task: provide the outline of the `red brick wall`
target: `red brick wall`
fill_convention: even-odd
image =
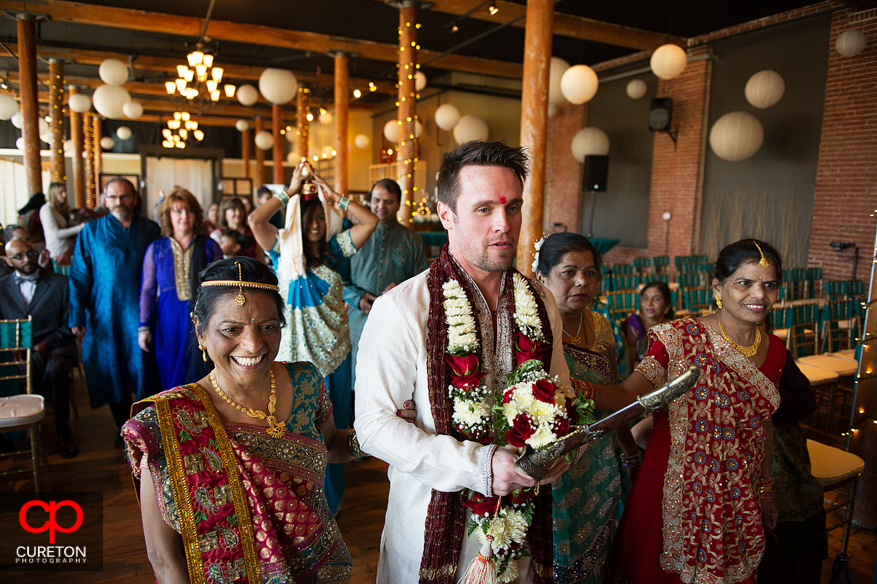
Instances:
[[[575,134],[586,125],[586,109],[584,105],[578,106],[564,102],[553,117],[549,118],[546,169],[546,178],[543,222],[543,234],[565,229],[551,227],[551,222],[564,224],[568,232],[579,232],[582,207],[581,192],[582,166],[572,154],[570,145]]]
[[[814,204],[808,265],[823,267],[824,277],[832,279],[850,279],[853,263],[844,260],[850,251],[838,253],[828,245],[833,241],[853,242],[861,249],[857,278],[868,279],[875,236],[875,219],[869,216],[877,207],[877,19],[873,5],[839,11],[833,15],[829,51],[828,71]],[[868,41],[865,50],[854,57],[843,57],[835,50],[835,42],[839,34],[849,29],[858,29],[865,33]],[[861,11],[871,8],[870,14]]]

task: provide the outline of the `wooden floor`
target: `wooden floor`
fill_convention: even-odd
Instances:
[[[138,506],[127,465],[122,452],[113,448],[114,426],[108,408],[89,410],[85,388],[76,377],[76,400],[81,418],[77,421],[71,420],[72,431],[80,449],[79,457],[65,461],[54,453],[55,435],[50,419],[43,422],[43,439],[49,453],[50,470],[43,475],[44,490],[83,491],[102,491],[104,498],[104,571],[99,573],[67,572],[5,572],[0,581],[61,584],[72,583],[107,584],[116,582],[151,584],[156,582],[146,556]],[[354,561],[353,584],[374,583],[389,484],[387,480],[385,464],[375,458],[360,462],[350,463],[346,470],[347,490],[338,522]],[[851,568],[861,584],[873,583],[877,550],[877,533],[853,530],[849,548]],[[824,563],[822,583],[828,582],[832,562],[840,548],[841,528],[829,533],[829,559]],[[0,491],[29,491],[33,489],[32,480],[23,479],[17,482],[0,482]]]

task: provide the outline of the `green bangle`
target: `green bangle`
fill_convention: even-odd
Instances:
[[[350,202],[350,200],[347,196],[342,196],[338,205],[340,210],[345,211],[346,211]]]
[[[284,190],[277,194],[277,198],[281,201],[283,208],[287,205],[289,200],[289,196],[287,192]]]

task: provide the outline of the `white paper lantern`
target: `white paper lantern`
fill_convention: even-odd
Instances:
[[[419,138],[422,134],[424,130],[424,128],[420,121],[416,120],[415,121],[415,128],[414,133],[416,138]]]
[[[131,138],[132,132],[130,128],[126,126],[119,126],[116,131],[116,136],[121,140],[127,140]]]
[[[243,132],[249,129],[249,122],[244,119],[240,119],[235,122],[235,127],[238,131]]]
[[[557,57],[551,57],[549,76],[549,88],[548,103],[556,105],[563,103],[564,99],[561,87],[561,80],[564,74],[571,66],[564,60]]]
[[[122,119],[124,116],[123,106],[131,100],[130,94],[124,88],[110,85],[100,85],[94,93],[93,99],[94,106],[98,113],[107,118],[114,119]]]
[[[547,114],[549,118],[550,118],[556,115],[558,110],[558,106],[554,104],[550,104],[548,105]]]
[[[41,137],[46,134],[50,133],[51,129],[48,122],[46,121],[44,117],[40,116],[38,118],[38,132]]]
[[[354,143],[358,149],[366,149],[370,146],[371,142],[369,136],[365,134],[358,134],[354,139]]]
[[[18,104],[9,94],[0,94],[0,120],[9,120],[18,110]]]
[[[746,160],[754,155],[759,149],[763,142],[764,134],[763,128],[758,119],[746,112],[736,111],[723,115],[714,123],[709,135],[710,146],[717,156],[725,161],[736,162]]]
[[[400,135],[400,130],[401,126],[397,120],[389,120],[385,125],[383,129],[383,135],[389,142],[394,144],[398,143]]]
[[[21,129],[24,123],[23,118],[23,114],[19,110],[9,119],[15,128]]]
[[[331,112],[325,111],[327,112],[319,114],[318,121],[323,125],[330,125],[334,122],[334,118]]]
[[[866,45],[866,37],[864,33],[857,29],[852,29],[840,34],[837,39],[835,45],[836,49],[842,56],[849,57],[854,56],[863,51]]]
[[[747,101],[756,108],[765,109],[777,103],[782,97],[784,93],[785,87],[783,78],[777,72],[770,70],[763,70],[751,76],[747,82],[744,90]]]
[[[597,91],[599,83],[598,78],[593,69],[586,65],[576,65],[569,68],[563,75],[561,79],[561,92],[564,98],[571,103],[578,105],[586,102],[593,98]]]
[[[74,151],[74,144],[72,139],[68,140],[66,140],[63,145],[64,151],[66,155],[71,155]]]
[[[43,142],[47,144],[51,144],[53,137],[53,133],[50,131],[44,133],[40,135],[40,140]]]
[[[266,151],[273,148],[274,142],[274,136],[269,132],[264,130],[259,132],[255,135],[255,142],[256,146],[262,150]]]
[[[91,108],[91,99],[86,95],[79,93],[70,96],[68,102],[70,109],[77,113],[83,113],[88,112]]]
[[[128,69],[125,63],[117,59],[110,58],[103,61],[99,68],[99,75],[102,81],[107,84],[113,86],[120,86],[126,82],[128,78]]]
[[[647,84],[642,79],[634,79],[629,81],[626,87],[626,93],[631,99],[638,100],[645,96],[647,92]]]
[[[417,71],[415,78],[415,88],[416,92],[420,92],[426,87],[427,83],[427,77],[421,71]]]
[[[283,105],[289,103],[296,95],[298,88],[298,83],[294,74],[290,70],[272,68],[268,68],[261,73],[259,81],[259,92],[271,103],[277,105]]]
[[[452,130],[460,120],[460,113],[458,108],[451,104],[443,104],[437,108],[434,118],[437,124],[440,128],[446,131]]]
[[[296,129],[288,129],[284,135],[287,141],[291,144],[297,144],[299,140],[299,136],[296,133]]]
[[[482,118],[472,115],[465,115],[460,120],[453,130],[453,136],[456,142],[459,144],[475,140],[487,140],[489,133],[489,128],[486,122]]]
[[[21,151],[25,151],[25,143],[23,135],[22,137],[17,138],[15,144],[17,149]]]
[[[297,164],[298,160],[298,153],[295,151],[290,151],[287,155],[286,160],[288,164],[292,165]]]
[[[135,100],[133,100],[123,105],[123,112],[126,117],[133,120],[137,119],[141,117],[144,111],[142,104]]]
[[[687,65],[687,56],[684,49],[674,44],[665,44],[655,50],[652,55],[650,61],[650,65],[653,72],[657,77],[667,80],[672,79],[680,75]]]
[[[252,106],[258,99],[259,94],[255,87],[249,84],[246,84],[239,87],[236,91],[236,96],[239,102],[240,103],[245,106]]]
[[[110,150],[114,147],[115,143],[112,137],[106,136],[100,139],[100,143],[101,147],[105,150]]]
[[[583,163],[587,155],[598,155],[603,156],[608,155],[610,144],[608,136],[603,130],[595,127],[586,127],[575,134],[571,144],[572,155],[581,163]]]

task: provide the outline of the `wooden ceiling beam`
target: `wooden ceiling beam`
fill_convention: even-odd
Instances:
[[[689,44],[687,39],[586,18],[555,11],[554,15],[553,34],[634,49],[651,51],[664,44],[673,43],[685,48]],[[466,17],[501,24],[526,15],[526,6],[504,0],[496,0],[496,5],[499,10],[494,16],[490,14],[486,5]],[[466,14],[476,6],[483,4],[483,0],[433,0],[433,5],[430,10],[456,15]],[[525,25],[525,19],[522,18],[511,25],[522,29]]]
[[[55,21],[151,32],[200,38],[202,19],[170,14],[86,4],[61,0],[49,0],[37,2],[19,2],[0,0],[0,10],[13,11],[23,11],[45,14]],[[360,57],[389,62],[398,62],[397,45],[337,37],[323,34],[234,22],[210,20],[206,32],[207,36],[217,40],[261,45],[322,53],[332,50],[340,50],[358,53]],[[518,63],[457,55],[441,57],[438,51],[419,50],[419,61],[437,59],[429,64],[434,67],[482,74],[486,72],[503,77],[522,78],[523,65]]]

